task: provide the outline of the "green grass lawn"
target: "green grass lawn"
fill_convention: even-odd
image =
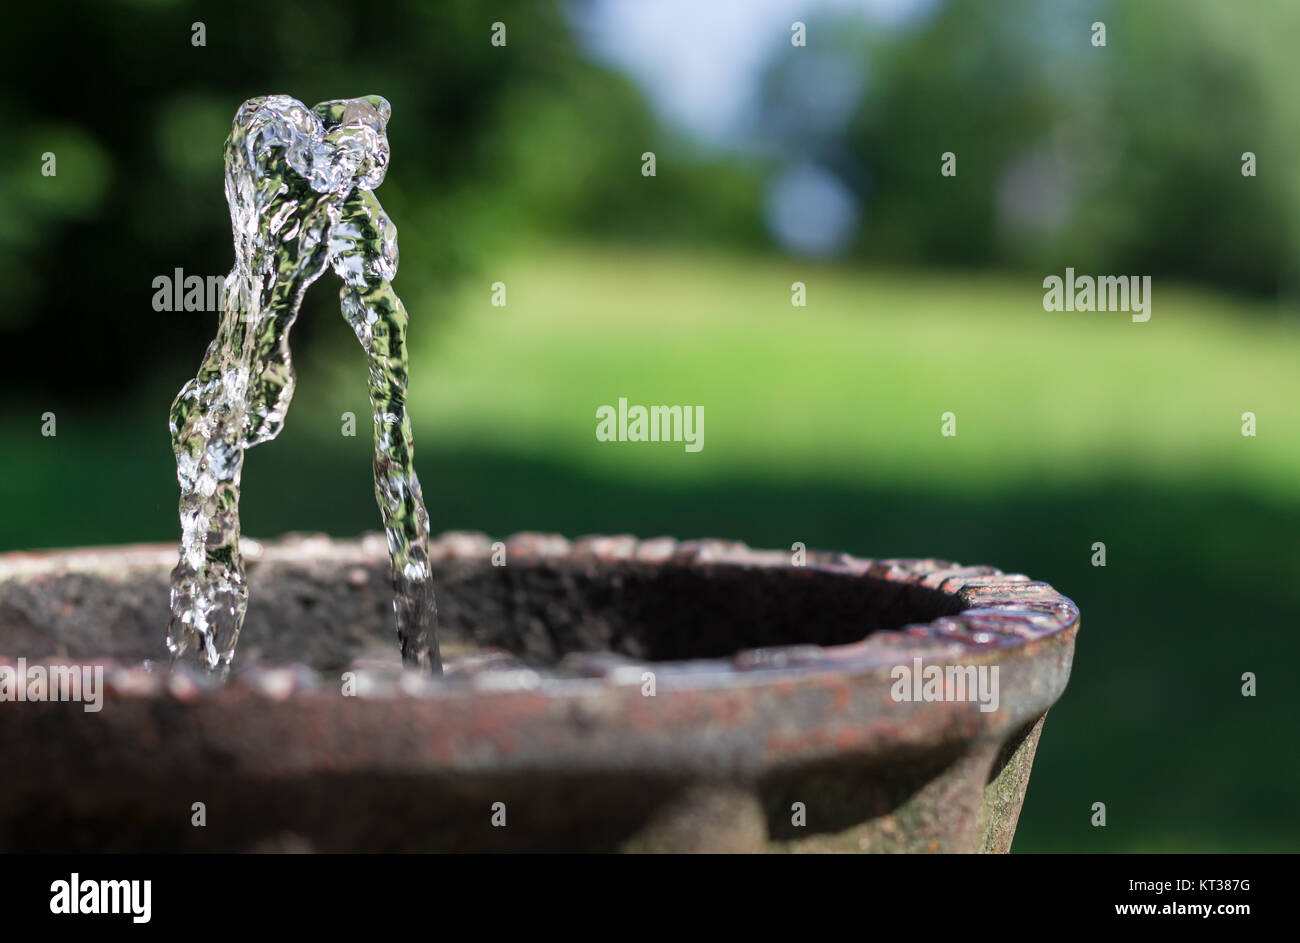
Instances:
[[[571,460],[613,474],[692,481],[741,472],[779,478],[810,473],[854,481],[922,483],[945,491],[998,490],[1048,479],[1059,485],[1088,482],[1107,472],[1170,480],[1227,482],[1289,499],[1300,464],[1300,370],[1300,321],[1283,328],[1276,317],[1155,283],[1153,319],[1136,325],[1124,314],[1043,312],[1038,281],[928,273],[864,273],[792,263],[575,250],[534,256],[490,274],[508,285],[507,307],[491,307],[487,283],[465,292],[448,321],[435,328],[413,314],[417,369],[412,405],[421,427],[433,429],[440,442],[480,446],[486,441]],[[594,409],[623,395],[636,404],[702,404],[706,417],[706,449],[692,456],[675,447],[613,445],[596,442]],[[958,436],[940,436],[940,414],[949,409],[957,414]],[[1254,439],[1241,436],[1241,413],[1256,413],[1260,432]],[[806,282],[808,307],[791,307],[790,284]]]
[[[1125,313],[1045,313],[1040,278],[852,270],[793,262],[616,249],[536,247],[502,263],[444,305],[431,306],[408,268],[396,282],[411,309],[417,462],[435,529],[471,528],[499,535],[522,529],[734,537],[769,546],[805,544],[877,556],[930,555],[1003,567],[1048,580],[1079,603],[1085,616],[1071,687],[1048,720],[1016,843],[1016,850],[1299,850],[1294,723],[1300,700],[1282,665],[1295,662],[1300,566],[1300,423],[1300,323],[1245,303],[1155,283],[1151,322],[1135,325]],[[199,351],[143,405],[61,415],[57,440],[39,438],[40,403],[5,409],[6,469],[0,477],[0,548],[175,538],[175,485],[164,425],[169,397],[198,363]],[[281,439],[250,452],[245,469],[245,532],[258,537],[303,528],[346,534],[375,527],[362,356],[336,312],[329,342],[300,356],[298,399]],[[703,406],[706,446],[695,455],[672,443],[602,443],[595,440],[596,408],[624,396],[632,403]],[[1259,675],[1259,696],[1240,696],[1242,671]],[[358,414],[357,438],[338,434],[344,410]],[[1090,827],[1091,804],[1107,803],[1109,826]],[[791,307],[790,284],[806,282],[808,307]],[[1108,567],[1091,567],[1092,543],[1107,543]],[[957,414],[957,436],[939,435],[944,411]],[[507,284],[507,306],[490,305],[493,281]],[[1258,436],[1242,437],[1241,414],[1256,413]]]

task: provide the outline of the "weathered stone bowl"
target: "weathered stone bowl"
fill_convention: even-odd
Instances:
[[[251,603],[232,678],[223,685],[194,672],[146,662],[161,656],[172,545],[0,555],[0,666],[61,663],[105,666],[102,710],[89,713],[81,703],[0,701],[0,751],[10,770],[0,781],[0,850],[291,850],[1008,851],[1045,713],[1067,684],[1079,619],[1076,607],[1045,584],[995,570],[931,560],[860,560],[842,554],[759,552],[734,543],[515,535],[497,549],[482,535],[448,534],[435,541],[433,554],[448,677],[434,681],[403,670],[397,662],[385,541],[293,537],[249,549]],[[998,667],[997,710],[986,710],[947,681],[943,700],[902,700],[896,666]]]

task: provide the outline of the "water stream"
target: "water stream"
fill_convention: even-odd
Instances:
[[[170,427],[180,486],[181,554],[172,575],[167,645],[174,658],[192,658],[213,671],[229,670],[249,600],[240,548],[239,498],[244,450],[279,435],[295,386],[288,337],[307,288],[329,267],[341,278],[340,305],[368,358],[370,395],[375,427],[374,480],[391,557],[397,634],[404,662],[441,673],[429,562],[429,523],[413,461],[412,433],[405,405],[407,383],[406,310],[390,285],[398,264],[396,228],[372,192],[384,179],[390,153],[385,131],[391,108],[381,97],[327,101],[310,108],[286,95],[252,99],[240,107],[225,146],[225,193],[231,212],[236,264],[225,280],[225,301],[218,331],[195,378],[184,385],[171,407]]]

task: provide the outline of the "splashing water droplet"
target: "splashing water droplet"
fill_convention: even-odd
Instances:
[[[391,107],[380,96],[324,102],[310,109],[290,96],[254,98],[240,107],[225,146],[225,192],[231,213],[236,265],[226,280],[225,304],[217,334],[195,378],[182,387],[171,408],[170,427],[180,486],[181,558],[171,577],[171,614],[166,643],[175,659],[190,654],[211,670],[229,670],[247,607],[238,510],[244,450],[279,435],[295,387],[288,338],[306,290],[329,267],[341,278],[340,305],[368,357],[370,394],[375,426],[374,478],[377,498],[391,554],[396,624],[403,660],[434,673],[441,673],[429,560],[429,521],[414,468],[412,435],[405,405],[407,381],[406,310],[390,285],[398,263],[396,228],[371,191],[384,180],[389,157],[386,127]]]

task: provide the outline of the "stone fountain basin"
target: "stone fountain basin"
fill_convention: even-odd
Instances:
[[[247,850],[1008,851],[1045,714],[1066,687],[1080,618],[1073,602],[1028,577],[936,560],[868,560],[814,551],[797,567],[788,552],[755,551],[737,543],[519,534],[505,541],[505,563],[482,534],[444,534],[431,548],[448,677],[432,680],[402,669],[396,655],[386,543],[377,535],[350,542],[303,535],[248,547],[249,613],[229,682],[147,661],[160,658],[174,545],[116,547],[0,555],[0,665],[37,662],[104,666],[104,698],[98,713],[76,703],[0,702],[0,753],[13,763],[0,782],[0,851]],[[984,712],[974,701],[899,701],[892,667],[923,665],[998,666],[998,709]],[[202,803],[207,824],[197,827],[194,803]]]

